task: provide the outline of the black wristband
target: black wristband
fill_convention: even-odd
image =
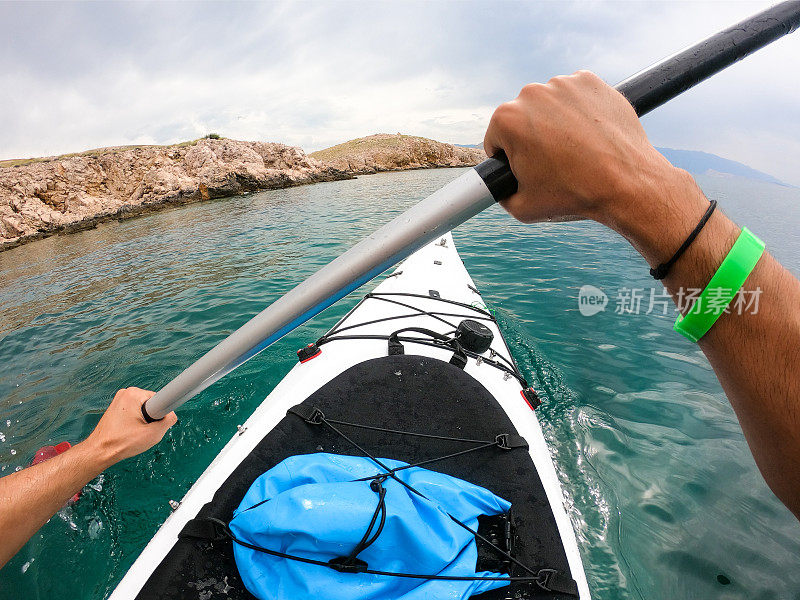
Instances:
[[[717,206],[717,200],[712,200],[708,208],[698,224],[675,253],[668,261],[650,269],[650,275],[657,280],[661,280],[666,276],[673,265],[682,255],[695,239],[709,219]]]

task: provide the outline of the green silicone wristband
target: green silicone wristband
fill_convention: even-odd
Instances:
[[[765,246],[764,242],[745,227],[716,272],[689,311],[685,316],[679,315],[674,325],[673,329],[695,343],[703,337],[727,308],[754,268],[763,253]]]

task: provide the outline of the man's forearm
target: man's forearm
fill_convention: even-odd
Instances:
[[[800,518],[800,374],[800,283],[770,255],[765,253],[745,284],[745,290],[761,290],[758,313],[730,314],[723,316],[700,342],[700,346],[712,365],[736,413],[755,459],[765,479],[775,494]]]
[[[100,449],[86,441],[53,458],[0,479],[0,543],[0,568],[4,565],[51,516],[59,510],[89,481],[98,475],[113,462]]]
[[[732,311],[721,316],[698,344],[711,363],[736,413],[755,459],[765,479],[776,494],[800,518],[800,410],[797,405],[800,394],[800,282],[765,252],[743,286],[743,290],[760,292],[758,311]],[[626,200],[631,212],[608,219],[611,225],[631,241],[652,267],[667,260],[693,229],[708,206],[708,201],[689,175],[677,169],[669,168]],[[680,290],[704,289],[738,237],[741,229],[718,209],[685,253],[674,265],[663,282],[677,304]]]

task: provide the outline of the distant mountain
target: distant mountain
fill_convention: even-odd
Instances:
[[[712,154],[699,151],[681,150],[666,148],[656,148],[663,155],[675,166],[686,170],[693,174],[722,173],[785,186],[789,185],[770,175],[757,170],[741,163]]]
[[[658,151],[663,155],[675,166],[683,169],[695,175],[712,174],[721,174],[732,175],[789,187],[791,186],[766,173],[759,171],[741,163],[712,154],[700,151],[682,150],[656,147]],[[458,147],[482,149],[484,144],[453,144]]]

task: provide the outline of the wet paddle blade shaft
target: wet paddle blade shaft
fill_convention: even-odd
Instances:
[[[404,213],[362,241],[265,309],[198,360],[165,386],[143,406],[142,413],[148,420],[161,418],[292,330],[352,291],[431,241],[516,191],[518,185],[503,154],[488,159]],[[758,49],[800,27],[800,0],[778,4],[640,72],[616,86],[641,116]]]

